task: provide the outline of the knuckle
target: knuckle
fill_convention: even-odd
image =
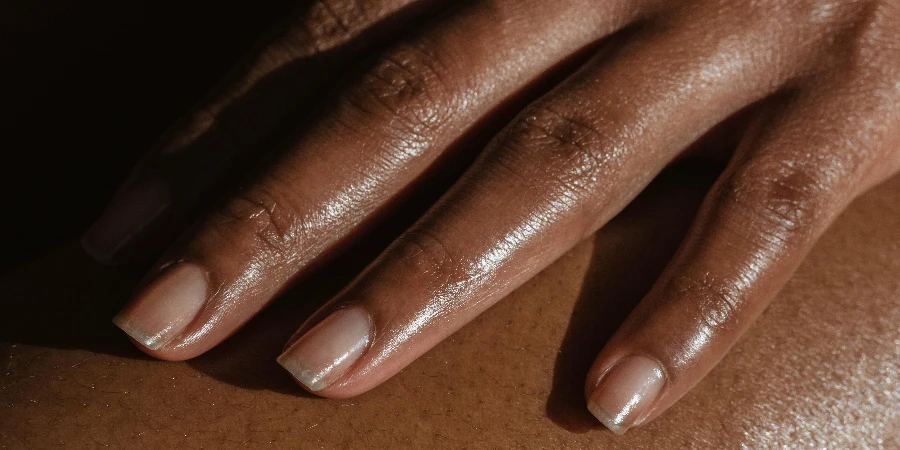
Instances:
[[[698,318],[704,327],[706,333],[727,327],[734,319],[741,303],[741,295],[738,289],[733,288],[729,283],[713,279],[707,276],[697,277],[690,277],[684,276],[677,279],[675,283],[677,298],[688,298],[696,305]]]
[[[258,188],[238,193],[213,215],[220,233],[229,239],[241,241],[233,243],[239,246],[245,245],[248,237],[254,249],[260,248],[276,256],[288,258],[293,254],[300,224],[298,217],[288,203],[279,196]]]
[[[827,173],[819,169],[811,169],[803,165],[790,162],[780,162],[773,164],[753,163],[728,177],[722,191],[727,205],[736,209],[739,213],[749,216],[750,223],[756,223],[759,230],[765,231],[764,235],[774,244],[785,245],[809,239],[812,232],[823,220],[822,216],[827,210],[827,204],[830,200],[830,187]]]
[[[398,259],[415,274],[425,279],[434,287],[454,282],[462,273],[459,262],[444,242],[433,234],[426,231],[419,230],[407,233],[398,240]]]
[[[599,161],[597,149],[602,148],[603,140],[602,135],[586,121],[581,119],[575,114],[559,112],[550,107],[543,106],[532,108],[523,120],[519,121],[513,129],[513,140],[525,147],[537,147],[541,153],[549,157],[558,164],[567,166],[578,165],[585,162],[594,162]]]
[[[507,164],[512,167],[533,167],[537,174],[519,174],[520,178],[544,180],[548,184],[540,187],[546,191],[552,191],[554,196],[566,205],[569,210],[578,214],[586,230],[592,227],[594,211],[603,206],[593,201],[601,192],[601,181],[616,174],[624,146],[615,142],[614,133],[604,133],[590,119],[577,111],[558,111],[546,105],[532,107],[520,120],[513,124],[500,142],[503,152],[516,162]],[[528,160],[526,164],[522,164],[523,160]]]
[[[432,53],[425,44],[406,43],[400,45],[379,59],[374,66],[347,95],[347,101],[367,117],[374,115],[384,117],[391,124],[392,132],[414,143],[427,143],[431,134],[451,117],[454,110],[451,91],[442,78],[442,73],[446,72],[438,56]]]
[[[517,152],[525,151],[542,162],[543,170],[556,180],[574,190],[582,190],[595,182],[600,173],[609,162],[607,141],[600,132],[574,114],[564,114],[547,107],[538,107],[533,109],[520,121],[515,124],[505,145]]]

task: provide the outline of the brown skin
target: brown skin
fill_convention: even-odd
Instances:
[[[352,369],[318,395],[346,398],[373,389],[613,219],[665,166],[692,153],[683,151],[712,128],[744,108],[778,94],[786,96],[776,107],[759,108],[755,123],[705,201],[687,238],[653,289],[601,351],[585,382],[588,396],[604,372],[624,355],[641,354],[660,362],[667,380],[648,417],[652,419],[677,401],[720,360],[786,282],[819,237],[851,200],[900,170],[900,6],[890,1],[589,1],[484,0],[453,7],[417,31],[402,36],[340,90],[337,99],[254,180],[183,236],[159,264],[188,261],[205,269],[215,290],[198,318],[175,340],[150,355],[179,361],[202,354],[236,331],[296,278],[358,232],[479,125],[563,61],[626,27],[634,27],[551,91],[528,106],[496,136],[452,189],[337,298],[301,327],[298,337],[340,306],[357,305],[370,314],[377,334]],[[360,9],[329,6],[331,11],[382,11],[377,1],[353,2]],[[190,142],[205,134],[174,133]],[[254,152],[249,144],[233,153]]]

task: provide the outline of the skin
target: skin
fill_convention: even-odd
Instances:
[[[379,216],[393,213],[408,192],[426,184],[459,158],[478,157],[442,198],[339,295],[301,326],[288,348],[337,311],[362,310],[369,316],[371,329],[364,350],[348,369],[316,394],[334,398],[354,396],[375,388],[603,226],[635,198],[661,170],[680,158],[701,157],[687,148],[741,110],[750,118],[734,154],[716,155],[730,161],[704,202],[685,241],[651,291],[600,352],[584,383],[588,400],[617,362],[636,355],[658,364],[664,385],[632,425],[648,422],[666,410],[711,370],[771,301],[828,226],[853,199],[900,170],[900,5],[893,1],[745,0],[692,1],[484,0],[454,5],[374,0],[330,1],[301,9],[296,23],[248,63],[227,86],[149,154],[84,243],[92,253],[111,262],[150,256],[213,191],[227,189],[234,166],[255,156],[277,127],[294,121],[281,111],[304,108],[304,97],[341,75],[334,97],[277,148],[275,157],[182,235],[147,276],[147,290],[174,264],[188,264],[205,272],[208,296],[189,324],[161,348],[143,350],[160,359],[181,360],[201,355],[229,336],[299,277],[369,229]],[[128,193],[151,184],[162,199],[149,220],[128,219]],[[109,220],[138,224],[125,244],[102,245]],[[305,84],[278,82],[276,74],[288,66],[300,73],[319,72]],[[156,299],[141,292],[121,316],[134,322],[141,305]],[[494,136],[486,146],[470,145],[484,135]],[[375,55],[364,63],[345,70],[353,60]],[[274,75],[277,87],[261,87]]]

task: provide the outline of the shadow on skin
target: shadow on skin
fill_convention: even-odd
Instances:
[[[208,352],[186,363],[193,368],[220,381],[245,389],[266,389],[293,395],[312,396],[296,384],[290,376],[275,361],[287,341],[300,325],[344,286],[371,260],[372,255],[353,252],[354,257],[336,261],[307,277],[253,319],[234,336]]]
[[[141,275],[139,270],[104,267],[90,259],[76,243],[70,243],[52,254],[21,267],[0,277],[0,307],[4,312],[0,317],[0,341],[67,349],[84,349],[119,356],[151,359],[136,351],[110,320],[128,296]]]
[[[704,195],[712,184],[718,172],[717,168],[695,162],[682,162],[665,171],[624,211],[593,237],[594,252],[555,364],[552,388],[546,406],[546,413],[553,422],[571,432],[582,433],[603,427],[586,409],[583,389],[586,375],[594,359],[629,313],[647,293],[678,247],[698,209]]]

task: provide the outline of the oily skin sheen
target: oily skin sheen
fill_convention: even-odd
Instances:
[[[313,265],[362,232],[428,170],[440,170],[447,154],[510,105],[520,112],[483,148],[464,150],[480,153],[476,161],[443,197],[337,297],[302,325],[278,361],[308,389],[327,398],[350,397],[378,386],[615,217],[667,164],[692,155],[684,149],[742,109],[753,115],[739,147],[705,201],[686,240],[654,287],[602,350],[585,380],[585,395],[590,411],[617,434],[659,416],[710,371],[773,298],[827,227],[853,199],[900,170],[900,3],[892,0],[610,0],[484,0],[461,2],[398,0],[320,0],[301,8],[295,23],[242,68],[233,82],[171,133],[144,160],[84,241],[86,249],[100,259],[117,262],[149,256],[155,246],[168,241],[212,190],[227,189],[228,170],[257,153],[274,129],[290,121],[287,110],[309,108],[304,99],[340,75],[347,80],[334,100],[253,179],[185,232],[160,260],[146,287],[115,319],[145,352],[162,359],[182,360],[198,356],[227,338]],[[530,104],[516,104],[572,60],[584,64]],[[278,81],[285,70],[303,77],[304,83]],[[366,65],[349,65],[375,55]]]

